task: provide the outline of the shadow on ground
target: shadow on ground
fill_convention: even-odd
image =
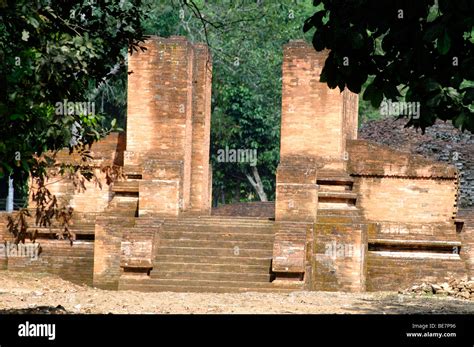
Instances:
[[[51,306],[40,306],[31,308],[13,309],[6,309],[0,310],[0,314],[70,314],[70,312],[67,312],[63,306],[59,305],[55,307]]]
[[[348,310],[355,314],[474,314],[474,301],[465,300],[449,297],[421,295],[416,296],[414,295],[391,294],[384,297],[378,298],[363,298],[359,299],[360,306],[356,304]]]

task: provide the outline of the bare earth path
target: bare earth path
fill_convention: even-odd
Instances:
[[[51,275],[19,273],[0,270],[0,313],[33,312],[47,313],[51,311],[61,313],[63,309],[51,310],[42,306],[54,308],[60,305],[69,313],[120,313],[175,314],[236,313],[240,314],[249,313],[270,314],[274,313],[347,314],[362,314],[369,313],[392,314],[437,313],[441,314],[454,313],[474,314],[474,301],[463,300],[444,297],[401,295],[395,292],[354,294],[321,292],[295,292],[288,294],[250,293],[232,294],[196,293],[145,293],[130,291],[107,291],[73,284]]]

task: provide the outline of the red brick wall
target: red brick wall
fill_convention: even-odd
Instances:
[[[128,80],[127,129],[127,151],[142,153],[144,159],[157,158],[164,160],[184,160],[186,148],[186,124],[190,119],[190,107],[189,100],[190,78],[189,74],[192,70],[191,47],[185,38],[173,37],[168,39],[156,37],[152,37],[145,42],[146,51],[135,53],[129,56],[128,69],[130,73]]]
[[[78,283],[92,284],[92,274],[94,258],[94,242],[87,240],[76,240],[72,244],[67,240],[59,240],[54,238],[54,231],[49,239],[43,237],[37,238],[36,243],[40,248],[39,256],[35,259],[30,256],[16,257],[15,256],[5,257],[5,254],[0,254],[0,270],[5,270],[29,272],[45,272],[55,274],[67,280]],[[6,228],[7,223],[6,221],[7,213],[0,213],[0,242],[5,244],[12,245],[14,241],[13,235],[8,232]],[[34,221],[31,217],[28,222],[30,226],[34,229]],[[26,246],[33,244],[27,237]],[[95,218],[95,216],[90,216],[89,219]]]
[[[454,167],[402,152],[396,151],[388,147],[379,145],[366,141],[354,140],[356,141],[348,141],[348,150],[349,156],[348,169],[355,179],[354,190],[359,193],[358,206],[362,209],[367,220],[406,223],[422,223],[449,222],[456,212],[457,178],[457,172]]]
[[[65,240],[46,240],[40,239],[36,241],[41,246],[41,253],[37,259],[33,259],[26,257],[10,257],[8,260],[8,270],[12,271],[35,272],[46,272],[55,274],[66,280],[76,283],[92,285],[94,254],[94,241],[76,241],[71,245],[69,241]]]
[[[186,109],[185,136],[184,155],[183,178],[183,196],[182,209],[185,210],[190,207],[191,191],[191,168],[193,137],[193,118],[194,114],[193,107],[193,95],[195,63],[195,53],[194,48],[184,37],[176,37],[183,40],[183,44],[187,43],[187,73],[186,78],[187,82]]]
[[[349,161],[347,166],[349,172],[354,178],[354,189],[359,195],[357,205],[362,211],[366,219],[377,223],[377,227],[372,229],[368,236],[369,250],[367,258],[367,291],[384,290],[399,290],[410,286],[415,283],[444,281],[453,276],[460,278],[467,275],[469,254],[468,248],[469,242],[468,233],[457,231],[454,221],[457,209],[456,205],[458,186],[457,170],[452,166],[393,149],[367,141],[349,141],[348,142]]]
[[[466,264],[466,268],[467,274],[470,280],[474,280],[474,227],[471,225],[466,227],[462,236],[462,245],[460,255],[463,260]]]
[[[95,234],[94,251],[95,253],[93,269],[93,285],[99,287],[109,289],[117,289],[119,280],[121,273],[120,263],[121,245],[124,232],[133,226],[134,222],[134,218],[129,218],[125,220],[119,217],[104,216],[97,219],[95,229]]]
[[[182,208],[183,194],[182,186],[183,168],[183,162],[171,161],[166,161],[150,159],[142,163],[143,175],[143,179],[139,181],[139,215],[144,216],[148,214],[160,214],[177,216]]]
[[[315,229],[313,250],[314,252],[313,270],[312,279],[313,283],[312,290],[361,292],[366,290],[366,265],[367,243],[367,226],[363,224],[316,224]]]
[[[111,186],[107,185],[105,175],[102,169],[104,166],[123,165],[123,154],[125,147],[125,133],[113,133],[93,144],[91,148],[90,153],[93,159],[90,163],[94,168],[94,173],[99,179],[100,185],[94,181],[85,181],[85,190],[74,187],[73,182],[65,176],[57,175],[50,175],[47,182],[47,187],[58,199],[63,204],[73,207],[75,212],[100,212],[105,210],[113,195]],[[58,163],[69,163],[77,165],[81,163],[81,157],[76,153],[70,156],[69,151],[66,149],[59,152],[56,157]],[[29,208],[35,207],[30,195]]]
[[[318,203],[318,191],[316,183],[317,169],[311,166],[284,165],[280,164],[277,171],[276,199],[275,206],[275,220],[287,220],[300,221],[315,222]]]
[[[191,178],[191,210],[196,212],[209,213],[210,209],[210,205],[209,188],[209,166],[211,107],[212,62],[209,50],[205,44],[198,44],[193,47],[195,47],[195,58],[193,82],[194,86],[193,93],[193,111],[192,126],[193,130],[192,147],[192,156],[191,167],[192,171]]]
[[[147,51],[133,54],[129,57],[129,71],[134,72],[129,75],[128,88],[127,133],[127,159],[133,158],[135,160],[126,160],[125,165],[141,165],[150,160],[174,161],[182,164],[182,174],[178,181],[180,201],[172,202],[180,208],[186,208],[189,203],[190,198],[192,122],[192,79],[194,52],[190,43],[184,37],[172,37],[168,39],[156,37],[151,37],[146,43]],[[147,195],[155,196],[160,194],[161,186],[160,181],[155,180],[156,184],[149,187],[150,191]],[[148,204],[146,214],[151,209],[157,213],[161,212]],[[163,173],[159,175],[166,186],[168,178],[163,177]],[[132,155],[139,152],[138,156]],[[147,179],[157,178],[153,176]]]
[[[407,128],[405,127],[407,120],[403,118],[398,120],[390,117],[383,119],[370,121],[363,124],[360,130],[359,138],[373,141],[377,143],[388,145],[394,148],[400,148],[414,154],[420,154],[426,157],[439,161],[453,164],[459,169],[460,185],[460,194],[459,192],[460,205],[464,207],[474,206],[474,137],[468,132],[463,132],[459,129],[454,127],[450,122],[446,122],[439,120],[432,126],[428,127],[424,133],[411,127]]]
[[[97,212],[104,212],[113,196],[110,186],[106,184],[105,176],[101,169],[104,165],[123,165],[123,152],[125,148],[125,134],[113,133],[91,146],[91,154],[93,158],[91,163],[94,168],[95,173],[101,181],[102,187],[92,182],[85,182],[86,191],[79,191],[74,188],[72,181],[64,177],[51,175],[48,180],[47,185],[48,189],[63,203],[74,208],[72,226],[73,231],[82,234],[88,234],[88,240],[76,240],[72,244],[67,240],[61,240],[55,239],[55,224],[49,234],[44,234],[35,241],[42,248],[37,260],[26,257],[0,257],[0,268],[16,271],[37,272],[46,272],[56,274],[63,278],[76,283],[84,283],[92,285],[94,256],[94,244],[92,231],[86,228],[93,225]],[[67,163],[78,164],[81,159],[77,154],[69,155],[68,149],[59,152],[56,158],[59,163]],[[0,241],[13,241],[12,235],[6,230],[6,214],[0,214]],[[34,229],[34,211],[28,221],[30,229]],[[34,204],[30,201],[29,208],[34,209]],[[45,228],[39,230],[43,233],[48,232]]]
[[[443,180],[416,178],[378,177],[358,177],[355,182],[354,187],[361,194],[357,204],[363,209],[365,217],[371,221],[381,221],[407,223],[424,223],[445,222],[450,220],[455,214],[455,205],[457,188],[454,180]]]
[[[357,139],[358,121],[358,94],[352,93],[350,90],[346,89],[343,92],[343,131],[345,139]],[[346,142],[344,140],[343,145],[345,151]]]
[[[446,281],[451,277],[462,278],[466,275],[465,263],[457,255],[451,254],[444,254],[440,255],[432,254],[424,254],[418,255],[411,253],[396,252],[398,254],[388,254],[384,252],[369,252],[367,258],[367,291],[371,291],[398,290],[405,289],[415,284],[428,283],[437,283]]]
[[[454,166],[427,159],[419,155],[414,155],[410,153],[397,150],[384,145],[380,145],[370,141],[362,140],[347,140],[347,149],[349,157],[348,166],[348,172],[352,175],[363,176],[386,176],[448,179],[457,180],[458,172]]]
[[[337,89],[329,89],[326,84],[319,82],[320,74],[328,52],[316,52],[312,46],[303,41],[293,41],[284,46],[282,101],[281,143],[280,156],[282,161],[295,156],[304,156],[342,159],[345,144],[344,137],[354,138],[357,130],[357,97],[348,92],[342,93]]]
[[[209,212],[209,169],[211,65],[209,51],[204,44],[194,46],[183,37],[173,37],[167,38],[151,37],[146,43],[147,51],[134,54],[129,57],[129,70],[134,72],[129,76],[128,99],[126,165],[140,165],[144,171],[151,160],[155,160],[154,168],[161,171],[157,174],[148,169],[147,177],[143,176],[143,180],[150,180],[154,183],[143,182],[140,186],[145,190],[140,190],[140,215],[152,213],[177,215],[182,211],[191,210]],[[163,167],[180,167],[181,173],[177,179],[173,169],[168,177],[167,169],[161,169],[159,161],[163,161]],[[161,199],[159,203],[154,203],[154,199]]]
[[[275,202],[273,201],[264,202],[258,201],[260,202],[254,202],[236,203],[221,205],[217,207],[212,209],[212,215],[229,216],[239,216],[256,217],[275,218]]]
[[[49,177],[48,183],[51,182],[48,186],[49,191],[58,198],[59,202],[67,206],[71,206],[76,212],[99,212],[104,211],[113,197],[113,193],[110,186],[106,184],[105,174],[101,170],[101,168],[95,168],[94,172],[101,182],[102,186],[100,186],[95,182],[89,181],[85,181],[84,185],[86,189],[82,191],[75,187],[72,181],[62,176],[53,176]],[[33,208],[35,205],[30,199],[29,207]]]

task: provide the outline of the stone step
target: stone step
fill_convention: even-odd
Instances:
[[[164,230],[160,232],[160,238],[162,239],[194,240],[224,241],[252,241],[273,242],[274,238],[274,234],[268,234],[228,232],[207,232],[185,231],[175,231],[167,230],[165,226]]]
[[[131,217],[135,216],[137,211],[138,201],[138,197],[120,196],[116,195],[109,204],[105,211],[106,215],[116,216]]]
[[[311,222],[307,222],[289,221],[275,221],[274,224],[277,225],[283,225],[291,227],[304,227],[311,226],[312,224]]]
[[[352,186],[332,185],[318,185],[318,192],[352,192]]]
[[[72,220],[69,222],[69,226],[72,227],[79,229],[86,228],[94,228],[95,224],[95,220],[89,221],[84,221]],[[59,227],[59,225],[54,219],[52,227]],[[35,222],[33,221],[32,221],[28,224],[33,227]]]
[[[72,218],[69,222],[69,224],[70,228],[81,229],[93,229],[95,226],[95,219],[85,220],[81,220]],[[34,218],[30,218],[32,219],[27,219],[28,226],[32,228],[34,227],[41,228],[47,228],[49,227],[40,226],[36,226],[35,224],[36,222]],[[57,221],[53,218],[51,221],[52,223],[51,227],[54,228],[58,228],[60,227]]]
[[[135,223],[135,219],[137,219],[133,216],[127,215],[126,214],[122,215],[114,215],[106,214],[102,217],[99,217],[97,221],[97,222],[102,223],[103,221],[107,221],[109,223],[115,224],[119,224],[125,226],[133,226]]]
[[[336,209],[347,210],[351,208],[355,208],[356,206],[356,202],[354,201],[334,200],[325,201],[324,199],[320,199],[318,202],[318,212],[319,210],[330,209]]]
[[[230,256],[239,255],[243,257],[272,257],[272,250],[262,250],[242,249],[233,247],[227,248],[204,248],[182,247],[159,247],[156,251],[156,255],[181,255],[204,256]]]
[[[199,286],[211,288],[220,286],[227,287],[233,287],[256,288],[272,288],[273,286],[269,280],[261,281],[227,281],[215,280],[193,279],[164,279],[150,278],[149,281],[150,284],[162,285],[183,286]]]
[[[418,242],[435,243],[443,242],[448,243],[453,243],[455,244],[459,242],[459,237],[453,229],[453,234],[435,234],[431,235],[423,234],[392,234],[376,232],[373,232],[373,230],[369,230],[368,236],[368,240],[369,244],[377,243],[381,240],[392,240],[409,243],[413,242],[416,243]]]
[[[158,271],[154,272],[151,278],[161,279],[184,280],[200,280],[223,281],[248,282],[270,282],[271,278],[271,274],[253,273],[233,273],[211,272],[201,272],[179,271],[174,271],[170,272],[166,271]]]
[[[216,233],[214,234],[222,233],[245,234],[271,235],[274,234],[274,230],[272,226],[261,227],[248,225],[249,226],[221,225],[185,224],[166,224],[167,223],[163,224],[163,231],[187,232],[206,233]]]
[[[177,217],[166,217],[170,220],[191,221],[201,220],[204,221],[221,221],[232,222],[236,221],[245,222],[270,222],[272,218],[266,217],[260,217],[238,216],[230,216],[212,215],[206,214],[208,215],[198,215],[190,214],[188,215],[184,214]]]
[[[173,279],[162,279],[150,278],[142,279],[131,276],[127,278],[124,276],[121,280],[122,284],[138,284],[145,285],[149,288],[156,286],[164,286],[174,288],[176,289],[172,291],[183,289],[197,288],[195,290],[204,292],[208,291],[213,292],[217,288],[237,289],[239,291],[253,291],[261,289],[278,291],[279,290],[298,290],[298,286],[284,286],[280,284],[277,286],[268,281],[231,281],[209,280],[205,280]]]
[[[316,222],[315,225],[315,229],[319,228],[317,227],[325,228],[329,228],[332,226],[336,225],[344,227],[348,227],[359,228],[364,227],[368,225],[368,223],[360,222],[358,222],[358,223],[349,221],[346,223],[342,222],[338,223],[332,223]]]
[[[358,195],[357,193],[347,192],[326,191],[319,191],[318,194],[319,201],[323,200],[327,202],[332,200],[343,201],[353,201],[357,200]]]
[[[46,227],[29,226],[27,230],[29,232],[34,232],[35,230],[40,234],[53,234],[62,233],[64,232],[64,228],[58,226],[50,227],[52,228]],[[94,234],[95,230],[95,225],[91,225],[93,226],[82,227],[74,226],[70,226],[69,229],[72,232],[79,235],[89,235]]]
[[[111,201],[106,209],[106,211],[107,211],[111,212],[120,210],[121,211],[129,211],[136,210],[138,201],[133,202],[127,201],[119,201],[118,199],[122,198],[119,196],[115,196],[113,200]]]
[[[359,224],[364,222],[364,218],[361,216],[347,216],[341,215],[337,216],[318,215],[317,218],[317,223],[341,223],[345,224],[350,223],[357,223]]]
[[[144,219],[139,217],[135,219],[135,226],[140,227],[146,228],[149,227],[162,227],[163,223],[163,220],[158,219],[148,220],[142,220]]]
[[[271,219],[267,217],[261,217],[255,216],[257,217],[245,216],[239,216],[217,215],[213,215],[209,214],[205,215],[200,214],[202,215],[197,215],[181,216],[177,218],[169,218],[172,219],[195,220],[195,219],[204,220],[218,220],[233,221],[237,220],[244,221],[268,221]]]
[[[318,171],[317,178],[319,180],[330,180],[337,179],[341,181],[348,181],[353,182],[353,177],[343,170],[333,170],[323,169]]]
[[[376,245],[384,247],[385,246],[390,247],[394,247],[401,246],[399,247],[408,246],[427,247],[431,247],[435,248],[438,247],[443,248],[456,247],[462,247],[462,242],[455,240],[444,240],[410,239],[409,240],[405,239],[387,239],[375,238],[369,240],[369,244],[373,246]]]
[[[134,225],[129,228],[126,229],[127,232],[134,235],[153,235],[153,233],[161,233],[161,229],[160,226],[149,226],[143,227]],[[156,235],[159,236],[159,235],[160,234]]]
[[[132,209],[110,209],[108,208],[105,212],[106,216],[109,217],[118,217],[118,218],[126,216],[134,217],[136,213],[136,210]]]
[[[127,176],[136,177],[141,177],[142,173],[142,169],[140,165],[125,165],[123,168],[123,174]]]
[[[230,248],[239,247],[239,249],[268,250],[273,250],[273,242],[251,241],[229,241],[197,240],[190,240],[168,239],[160,239],[160,247],[184,247],[207,248]]]
[[[131,180],[127,181],[117,181],[113,183],[112,190],[113,192],[121,194],[126,193],[133,193],[138,194],[139,192],[139,182],[135,180]]]
[[[127,280],[124,280],[119,283],[119,290],[127,290],[147,292],[183,292],[188,293],[192,292],[207,293],[234,293],[257,292],[280,293],[288,293],[301,290],[302,289],[291,287],[293,288],[272,287],[270,282],[269,287],[252,287],[248,288],[243,286],[239,287],[226,287],[221,284],[212,286],[192,285],[193,286],[175,285],[163,284],[159,285],[157,284],[132,282]]]
[[[263,266],[270,265],[271,257],[262,258],[250,257],[243,257],[239,255],[229,256],[206,256],[184,255],[154,255],[154,263],[158,266],[163,265],[163,263],[177,263],[200,264],[211,264],[222,265],[227,264],[244,265],[248,265]]]
[[[351,191],[353,187],[353,182],[354,182],[353,178],[346,173],[342,171],[333,171],[323,170],[318,172],[317,183],[320,187],[320,191]]]
[[[281,222],[276,222],[275,224],[275,228],[276,232],[286,231],[291,232],[293,231],[298,232],[302,232],[312,228],[313,224],[311,223],[301,223]]]
[[[186,225],[209,226],[218,226],[239,227],[269,228],[276,222],[272,221],[255,221],[257,222],[249,221],[239,221],[205,220],[195,219],[197,220],[177,220],[179,221],[166,219],[165,218],[164,223],[168,225]]]
[[[252,265],[230,264],[223,264],[201,263],[196,264],[194,263],[182,262],[170,263],[172,262],[164,263],[156,263],[151,273],[159,272],[164,271],[172,272],[177,271],[200,272],[210,272],[233,273],[253,273],[270,274],[270,261],[267,261],[267,264],[261,265]]]
[[[318,205],[317,216],[353,216],[359,216],[361,215],[361,211],[355,205],[335,204],[331,204],[331,206],[324,206],[320,205]]]

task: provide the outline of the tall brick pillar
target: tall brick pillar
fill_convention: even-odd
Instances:
[[[462,243],[460,256],[465,261],[466,267],[467,276],[469,280],[474,281],[474,226],[473,219],[468,219],[465,223],[462,231]]]
[[[210,153],[211,97],[212,67],[212,61],[208,47],[204,44],[195,44],[195,52],[193,102],[193,112],[192,123],[193,131],[192,135],[191,188],[191,203],[190,210],[199,213],[209,214],[211,207],[211,199],[209,189],[210,184],[212,188],[209,159]]]
[[[346,90],[342,93],[337,89],[329,89],[326,84],[320,82],[320,75],[328,52],[316,52],[312,46],[301,40],[291,42],[284,46],[282,100],[280,163],[277,171],[276,220],[310,220],[315,221],[317,206],[317,190],[316,179],[318,170],[344,170],[347,158],[346,145],[346,139],[355,139],[357,135],[358,111],[357,113],[358,96]]]
[[[347,159],[346,146],[346,139],[355,139],[357,135],[357,114],[358,96],[348,91],[342,93],[337,89],[329,89],[325,83],[320,83],[320,75],[328,52],[315,52],[314,47],[301,40],[291,42],[284,46],[284,54],[282,70],[282,107],[280,161],[277,172],[275,217],[277,222],[291,221],[316,223],[319,194],[318,178],[322,173],[344,171]],[[309,251],[308,246],[309,242],[307,234],[302,233],[296,237],[289,232],[281,232],[275,242],[273,260],[278,266],[277,276],[288,277],[284,269],[294,269],[293,263],[306,264],[310,263],[309,256],[304,258]],[[296,260],[284,254],[291,254],[297,249],[300,259]],[[311,273],[310,269],[300,266],[300,272]],[[299,240],[297,245],[294,240]],[[306,250],[300,250],[304,246]]]
[[[132,54],[129,58],[129,68],[128,95],[127,134],[127,150],[125,154],[125,168],[132,171],[132,167],[143,175],[139,183],[139,215],[156,214],[177,216],[180,212],[192,208],[201,209],[199,198],[192,205],[193,196],[203,193],[206,200],[208,181],[210,114],[210,70],[204,70],[209,54],[207,48],[203,45],[194,46],[183,37],[172,37],[168,38],[152,37],[144,43],[148,50]],[[193,134],[193,126],[197,127],[196,134]]]
[[[282,101],[281,142],[280,154],[282,162],[296,158],[315,158],[327,168],[339,168],[340,162],[344,160],[345,142],[346,138],[353,139],[357,137],[357,114],[358,95],[346,90],[342,93],[337,89],[329,89],[326,84],[319,81],[321,72],[328,52],[316,52],[312,46],[303,41],[298,40],[291,42],[284,46]]]

